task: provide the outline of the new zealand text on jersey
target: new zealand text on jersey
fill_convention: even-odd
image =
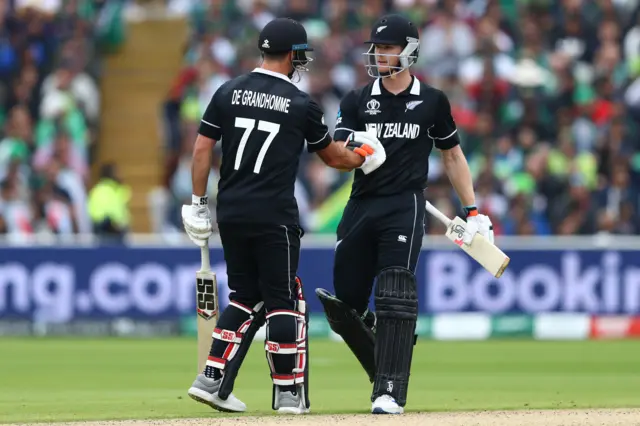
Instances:
[[[288,113],[291,100],[288,98],[270,94],[248,90],[233,90],[232,105],[239,105],[262,108]]]
[[[378,138],[384,139],[389,138],[397,138],[416,139],[420,133],[420,125],[411,123],[366,123],[366,131],[375,130]]]

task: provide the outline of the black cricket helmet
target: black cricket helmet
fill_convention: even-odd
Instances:
[[[260,33],[258,41],[258,47],[262,53],[284,53],[293,52],[292,65],[294,70],[289,74],[290,79],[293,75],[294,71],[309,71],[307,65],[314,59],[307,56],[306,52],[310,52],[314,50],[309,47],[306,30],[302,24],[290,18],[277,18],[267,23]]]
[[[419,50],[419,32],[417,26],[402,15],[394,14],[382,16],[374,25],[370,34],[370,39],[365,42],[372,44],[367,52],[363,54],[365,58],[365,66],[369,75],[373,77],[388,77],[409,68],[417,61]],[[379,70],[376,58],[378,56],[395,57],[399,58],[397,66],[389,66],[389,72],[382,72]],[[398,55],[378,54],[375,53],[375,45],[385,45],[400,46],[404,49]]]

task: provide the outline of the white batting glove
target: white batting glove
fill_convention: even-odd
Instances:
[[[186,232],[189,237],[197,246],[202,247],[206,246],[208,243],[208,239],[212,234],[212,224],[211,217],[208,205],[208,197],[201,197],[193,195],[192,198],[192,205],[183,205],[181,213],[184,227]]]
[[[494,237],[493,226],[489,217],[488,216],[477,213],[477,209],[473,208],[474,209],[467,209],[467,216],[466,220],[467,224],[463,238],[463,242],[468,245],[470,245],[475,235],[478,233],[485,237],[489,242],[494,243]]]
[[[386,152],[382,144],[377,137],[375,131],[361,132],[363,131],[358,131],[352,133],[347,139],[345,146],[364,157],[364,163],[359,167],[365,174],[369,174],[381,166],[386,160]]]

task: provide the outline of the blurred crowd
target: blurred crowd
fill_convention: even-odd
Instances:
[[[478,207],[492,217],[498,235],[594,234],[600,233],[640,233],[638,125],[640,118],[640,10],[638,0],[305,0],[168,0],[171,11],[189,17],[193,34],[185,47],[185,65],[169,92],[163,108],[168,158],[164,183],[171,192],[176,208],[190,199],[190,154],[200,118],[213,93],[223,82],[260,64],[256,41],[259,30],[275,16],[289,16],[304,23],[316,52],[310,70],[296,84],[322,104],[327,117],[335,117],[341,97],[350,90],[369,81],[361,55],[372,24],[382,14],[393,11],[405,14],[422,27],[420,57],[412,71],[427,83],[443,90],[449,97],[477,188]],[[332,232],[345,201],[351,176],[325,167],[314,155],[303,155],[296,192],[304,227],[311,232]],[[443,172],[437,151],[431,156],[429,198],[451,215],[460,207]],[[209,185],[210,195],[215,195],[219,155]],[[171,218],[179,228],[178,213]],[[335,120],[327,120],[332,131]]]
[[[17,235],[92,233],[92,223],[87,206],[92,148],[95,144],[100,114],[100,95],[97,83],[100,67],[93,35],[97,18],[104,1],[80,0],[50,1],[0,0],[0,233]]]

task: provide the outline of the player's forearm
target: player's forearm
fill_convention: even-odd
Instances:
[[[472,178],[469,166],[463,153],[458,145],[450,150],[442,151],[443,163],[446,173],[460,200],[463,206],[470,206],[475,205],[475,197]]]
[[[365,159],[360,155],[344,147],[344,142],[333,142],[323,150],[318,152],[318,154],[325,164],[333,168],[344,171],[350,171],[361,166]]]
[[[192,161],[192,182],[193,194],[199,196],[205,196],[207,192],[207,184],[211,166],[213,145],[205,138],[199,136],[194,145]]]
[[[336,165],[332,167],[334,167],[341,170],[350,171],[359,167],[363,164],[364,158],[360,155],[344,147],[342,143],[338,143],[340,156],[338,156]]]

